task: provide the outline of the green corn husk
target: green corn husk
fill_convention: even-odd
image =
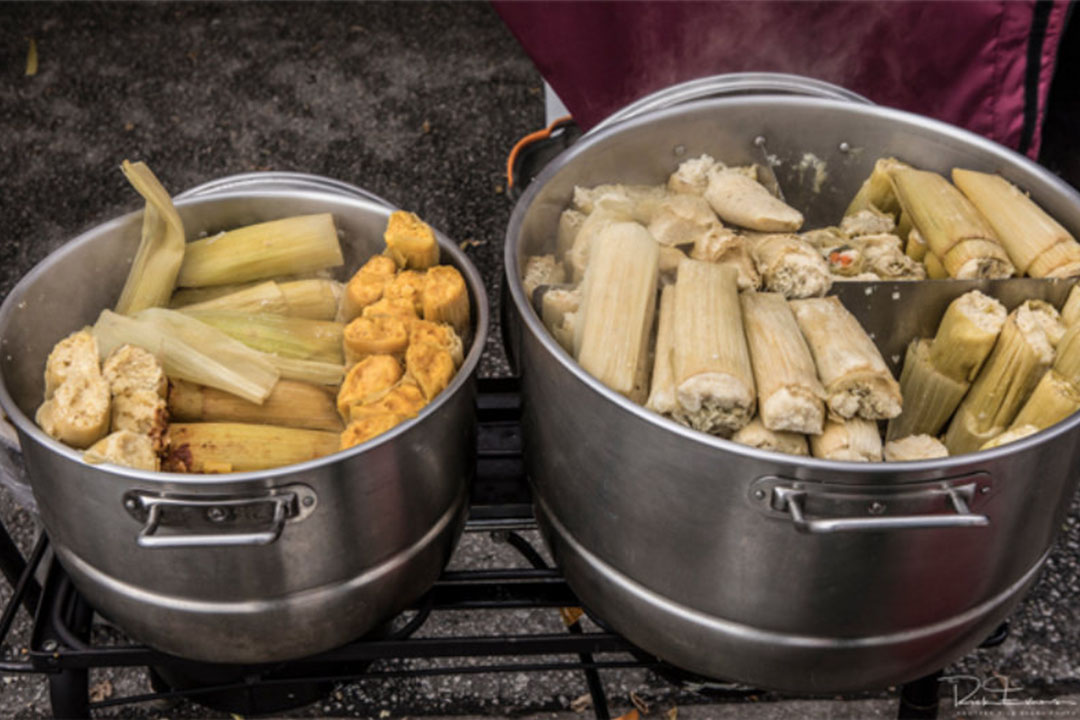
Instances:
[[[136,317],[127,317],[107,310],[103,310],[92,330],[103,358],[123,344],[132,344],[153,353],[160,361],[167,375],[229,392],[259,405],[268,397],[280,374],[263,353],[259,353],[219,331],[181,313],[158,308],[142,310]]]
[[[267,313],[249,313],[224,310],[193,310],[185,308],[183,313],[217,329],[256,350],[290,358],[340,364],[344,364],[343,347],[344,324],[330,321],[318,321]]]
[[[280,372],[282,378],[300,381],[318,385],[336,386],[341,384],[345,376],[346,369],[343,364],[329,363],[325,362],[282,357],[277,355],[261,353],[267,361]]]
[[[326,279],[307,279],[278,283],[278,288],[284,296],[287,308],[284,314],[294,317],[315,320],[333,320],[336,316],[344,288],[342,283]]]
[[[264,281],[226,294],[185,305],[179,308],[183,312],[188,313],[198,311],[227,311],[251,313],[264,313],[287,314],[288,308],[285,296],[276,282]]]
[[[344,260],[332,215],[327,213],[286,218],[240,228],[188,243],[177,282],[180,286],[191,287],[237,283],[295,273],[302,273],[342,265]]]
[[[166,305],[175,286],[185,255],[185,237],[183,225],[169,195],[148,167],[143,162],[131,163],[125,160],[121,167],[129,183],[146,199],[141,240],[116,307],[117,314],[130,315],[146,308]]]

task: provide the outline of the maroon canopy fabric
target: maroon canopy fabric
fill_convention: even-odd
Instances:
[[[809,76],[844,86],[880,104],[908,110],[956,124],[1035,157],[1057,51],[1069,3],[1047,0],[842,2],[678,2],[493,2],[497,11],[579,123],[585,130],[627,103],[666,86],[703,76],[742,71],[778,71]]]

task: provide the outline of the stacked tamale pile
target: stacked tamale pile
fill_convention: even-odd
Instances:
[[[1078,392],[1060,314],[1049,304],[1031,299],[1009,313],[999,302],[977,291],[959,297],[948,307],[935,337],[911,341],[899,383],[893,378],[872,339],[836,297],[824,297],[835,281],[942,278],[998,278],[1026,272],[1040,277],[1080,275],[1080,244],[1021,192],[998,176],[957,169],[953,181],[888,157],[878,161],[837,226],[800,232],[804,217],[759,181],[759,167],[728,167],[706,155],[682,163],[663,186],[605,185],[575,189],[571,205],[561,215],[553,254],[527,258],[523,285],[555,339],[593,376],[618,393],[688,427],[758,447],[825,458],[857,461],[922,459],[967,452],[1048,426],[1075,411]],[[1079,296],[1064,308],[1069,315],[1080,315]]]

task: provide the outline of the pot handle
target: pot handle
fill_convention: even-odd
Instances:
[[[136,491],[127,494],[124,503],[125,508],[137,517],[145,513],[145,522],[136,539],[138,546],[146,548],[233,547],[240,546],[263,546],[272,544],[279,538],[288,519],[299,514],[298,509],[300,503],[296,492],[290,491],[258,497],[240,498],[183,498],[167,497]],[[157,534],[162,522],[164,511],[169,508],[179,511],[196,512],[215,524],[229,521],[237,511],[267,503],[274,505],[268,529],[252,532],[222,533],[178,533],[166,535]]]
[[[970,511],[969,504],[976,494],[977,482],[960,485],[944,483],[926,493],[947,500],[954,514],[917,514],[874,517],[809,518],[805,512],[805,504],[809,494],[807,489],[778,486],[773,488],[773,504],[776,509],[786,511],[798,531],[813,534],[824,534],[837,532],[980,527],[989,525],[989,517]],[[884,511],[884,503],[875,503],[870,508],[879,508]]]

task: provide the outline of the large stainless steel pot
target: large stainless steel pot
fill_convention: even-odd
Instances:
[[[553,249],[557,218],[576,186],[613,182],[661,184],[680,161],[704,153],[732,164],[772,160],[788,199],[808,216],[808,228],[835,222],[878,156],[892,154],[923,167],[945,171],[956,165],[1001,173],[1021,186],[1074,233],[1080,230],[1080,196],[1046,171],[1007,149],[956,128],[907,113],[837,100],[759,95],[700,100],[645,113],[586,136],[542,171],[517,204],[506,235],[506,273],[519,320],[526,461],[542,526],[571,586],[587,606],[635,643],[677,665],[696,672],[789,691],[832,692],[884,687],[930,673],[972,649],[1007,615],[1038,575],[1075,489],[1080,451],[1080,414],[1031,438],[998,450],[935,461],[867,465],[804,459],[756,450],[687,429],[627,401],[583,372],[548,334],[526,298],[519,278],[525,257]],[[935,324],[946,301],[973,285],[931,282],[933,302],[923,305],[911,283],[859,288],[891,303],[848,303],[882,345],[901,349],[915,327]],[[1040,295],[1061,295],[1050,285]]]
[[[162,650],[198,660],[225,662],[265,662],[297,657],[333,647],[365,632],[423,593],[438,577],[463,527],[475,451],[475,374],[488,326],[488,306],[480,275],[453,242],[439,234],[443,259],[460,269],[469,287],[473,311],[472,335],[464,365],[450,386],[415,418],[363,445],[321,459],[269,471],[203,477],[83,464],[79,453],[49,438],[30,420],[42,397],[44,361],[53,344],[72,330],[93,322],[102,308],[114,306],[140,233],[141,211],[91,229],[45,259],[16,286],[0,308],[0,404],[14,422],[42,520],[58,556],[77,587],[99,611],[140,640]],[[348,269],[382,249],[382,232],[392,208],[388,203],[355,187],[309,176],[260,174],[229,178],[194,189],[175,202],[189,235],[303,213],[332,212],[339,228]]]

